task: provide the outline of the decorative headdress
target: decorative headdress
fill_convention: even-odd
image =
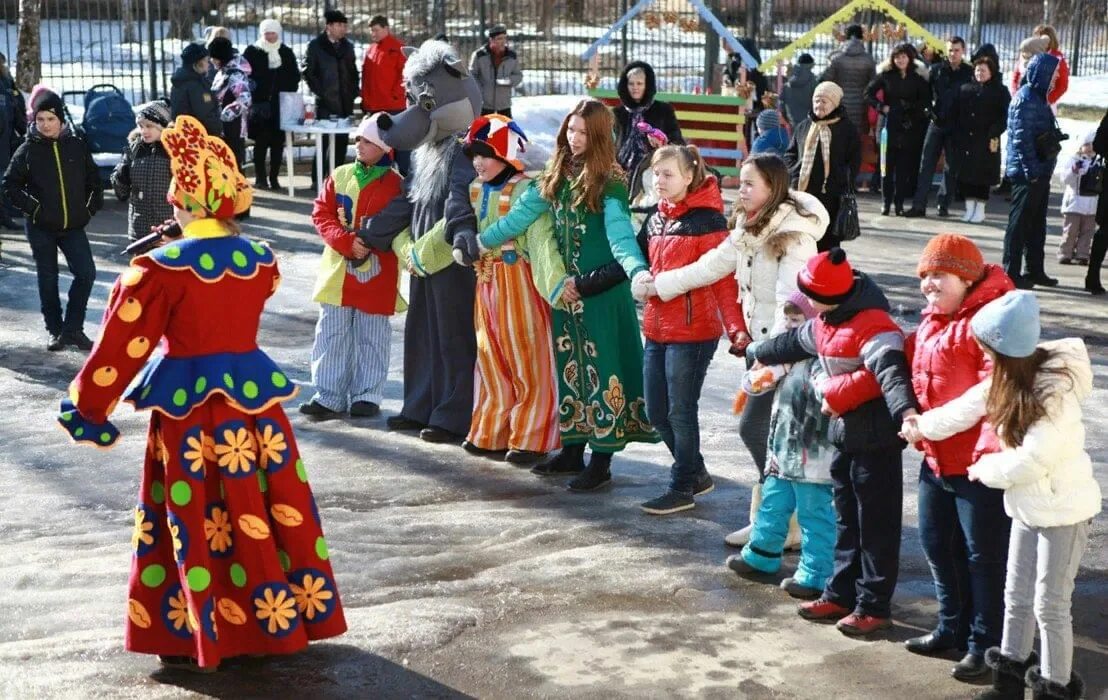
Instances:
[[[479,155],[493,157],[506,163],[521,172],[526,169],[519,155],[524,153],[528,139],[517,123],[510,118],[499,114],[491,114],[486,116],[480,116],[472,122],[464,141],[464,151],[467,156]]]
[[[192,116],[178,116],[173,125],[163,131],[161,140],[169,156],[172,178],[167,198],[170,203],[199,217],[210,217],[218,219],[228,219],[247,210],[252,203],[252,190],[243,175],[239,172],[234,154],[221,138],[210,136],[202,124]]]

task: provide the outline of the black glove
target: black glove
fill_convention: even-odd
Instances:
[[[477,238],[476,230],[462,229],[455,232],[453,244],[454,257],[456,261],[465,266],[472,266],[480,257],[481,253]]]

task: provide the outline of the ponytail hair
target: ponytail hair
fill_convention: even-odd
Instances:
[[[693,192],[701,187],[708,175],[704,161],[698,148],[694,145],[665,145],[653,152],[650,163],[651,167],[668,160],[676,160],[683,175],[692,174],[692,179],[687,190]]]

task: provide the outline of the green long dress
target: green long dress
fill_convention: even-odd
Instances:
[[[643,346],[638,319],[628,280],[606,291],[565,307],[555,307],[552,314],[553,342],[559,386],[559,424],[563,446],[587,443],[596,452],[617,452],[631,442],[657,442],[658,438],[646,418],[643,390]],[[568,276],[586,274],[616,259],[629,277],[648,268],[634,236],[628,205],[628,191],[623,183],[614,179],[606,185],[599,213],[573,207],[570,183],[563,183],[555,202],[544,200],[536,183],[519,196],[508,213],[480,234],[482,244],[490,249],[525,232],[530,225],[547,211],[553,216],[555,240]]]

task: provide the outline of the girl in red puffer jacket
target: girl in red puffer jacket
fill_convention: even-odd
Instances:
[[[737,281],[731,274],[714,283],[665,301],[654,295],[646,302],[642,326],[646,341],[644,355],[644,379],[647,415],[674,457],[670,486],[665,494],[641,505],[644,512],[661,515],[694,508],[693,496],[706,493],[714,487],[699,449],[698,401],[706,372],[724,330],[733,342],[747,332],[738,301]],[[651,163],[655,187],[660,200],[658,210],[649,220],[645,229],[651,275],[691,264],[725,240],[729,233],[716,177],[708,175],[697,147],[670,145],[655,151]]]
[[[957,649],[968,651],[952,671],[955,678],[967,681],[986,674],[985,650],[1000,644],[1004,605],[1004,587],[1010,520],[1004,511],[1003,492],[968,479],[966,470],[984,454],[1001,450],[992,427],[983,422],[941,441],[924,440],[919,446],[926,457],[920,471],[918,498],[920,539],[933,575],[939,607],[938,625],[931,633],[906,641],[908,651],[933,656]],[[1013,283],[1000,267],[984,264],[981,252],[969,238],[954,234],[939,234],[929,241],[919,261],[920,289],[928,303],[918,329],[906,342],[914,390],[922,412],[950,403],[990,374],[990,362],[970,330],[971,319],[986,304],[1013,289]]]

